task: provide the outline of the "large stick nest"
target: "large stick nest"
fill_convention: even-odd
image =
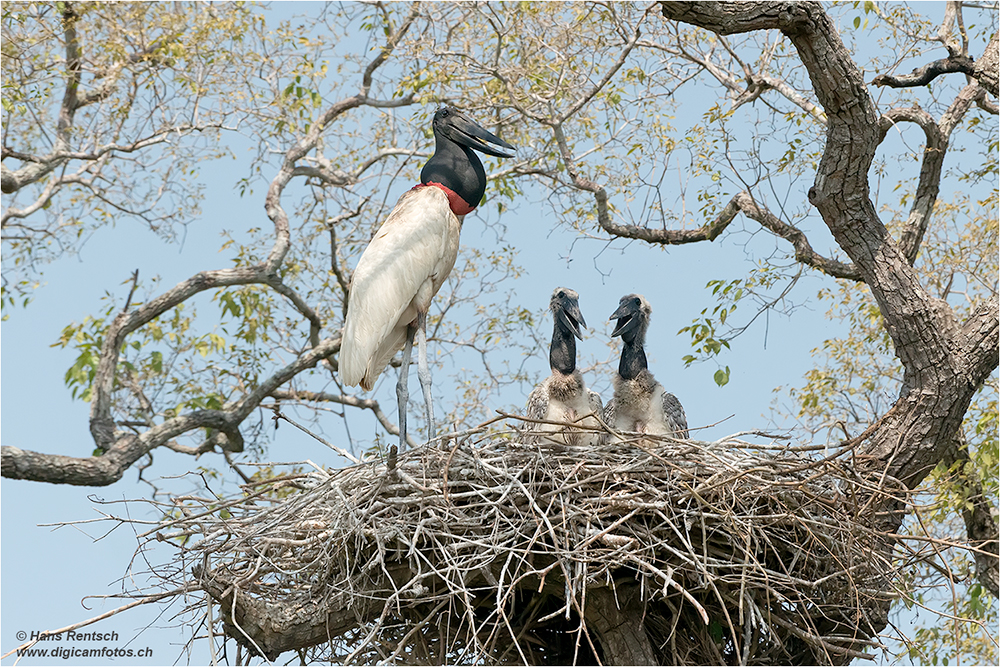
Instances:
[[[523,445],[495,432],[402,453],[394,468],[379,460],[339,470],[286,475],[246,487],[244,495],[223,504],[190,498],[178,502],[181,518],[164,523],[157,537],[182,545],[170,578],[204,589],[225,633],[250,652],[274,659],[285,650],[300,650],[303,658],[342,663],[491,663],[658,662],[665,664],[843,664],[863,655],[885,623],[890,572],[888,545],[872,528],[880,494],[835,457],[816,461],[804,451],[777,445],[752,446],[733,437],[715,443],[661,438],[583,448],[555,444]]]

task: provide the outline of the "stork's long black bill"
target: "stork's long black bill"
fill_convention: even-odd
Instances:
[[[565,307],[560,309],[558,315],[560,322],[577,338],[582,340],[582,335],[581,326],[585,327],[586,325],[579,307],[575,302]]]
[[[609,318],[611,320],[618,320],[617,325],[611,335],[613,337],[628,333],[634,330],[639,324],[638,312],[636,308],[628,303],[622,304]]]
[[[638,326],[638,322],[634,316],[629,316],[619,319],[617,326],[611,335],[612,337],[623,336],[635,330]]]
[[[495,157],[509,158],[514,156],[513,152],[506,152],[489,144],[493,144],[513,151],[514,147],[467,118],[457,113],[453,113],[451,124],[455,131],[450,138],[475,150]]]

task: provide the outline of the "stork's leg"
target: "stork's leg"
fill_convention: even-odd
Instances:
[[[406,342],[403,351],[396,390],[397,395],[399,428],[400,451],[405,450],[407,442],[406,424],[408,396],[408,369],[412,353],[412,348],[416,326],[412,323],[407,327]]]
[[[418,312],[417,320],[416,335],[418,347],[418,376],[423,393],[426,407],[427,417],[428,440],[433,439],[435,435],[433,411],[431,393],[431,377],[428,364],[427,353],[426,326],[426,313]]]

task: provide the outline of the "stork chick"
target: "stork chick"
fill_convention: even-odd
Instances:
[[[459,111],[446,107],[438,110],[433,117],[435,153],[421,170],[421,183],[403,194],[360,258],[352,280],[339,360],[340,381],[349,386],[360,385],[368,392],[398,349],[404,348],[396,391],[398,403],[400,447],[406,447],[406,407],[408,399],[407,376],[414,338],[418,346],[418,374],[425,401],[429,439],[434,438],[434,423],[426,345],[426,318],[432,300],[453,268],[457,255],[463,218],[480,204],[486,188],[486,171],[473,150],[499,157],[514,156],[485,142],[508,149],[513,147],[478,125]]]
[[[666,392],[648,369],[644,346],[645,338],[651,314],[651,306],[642,295],[630,294],[621,298],[619,307],[609,318],[618,322],[611,337],[621,336],[623,344],[618,373],[613,377],[614,394],[604,411],[604,422],[613,429],[620,432],[635,432],[684,438],[688,438],[688,427],[685,413],[678,399],[671,393]]]
[[[554,321],[549,357],[552,374],[532,390],[527,401],[526,414],[529,418],[557,422],[573,422],[588,426],[598,427],[599,423],[594,415],[600,416],[604,410],[600,396],[586,388],[582,375],[576,367],[576,338],[582,339],[581,327],[586,325],[578,304],[579,295],[575,291],[561,287],[555,289],[550,300],[550,308]],[[558,444],[579,445],[597,445],[600,438],[598,432],[554,424],[528,423],[525,428],[524,442],[530,444],[546,441]]]

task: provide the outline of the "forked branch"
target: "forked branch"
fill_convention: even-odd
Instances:
[[[239,429],[242,421],[266,399],[295,376],[337,353],[340,348],[340,336],[318,339],[322,323],[314,309],[296,292],[281,281],[280,269],[291,243],[287,214],[281,202],[284,189],[295,175],[309,175],[297,170],[297,163],[317,147],[326,128],[345,112],[362,105],[395,106],[412,102],[412,98],[386,102],[369,99],[367,95],[374,70],[385,62],[419,13],[416,4],[405,22],[388,36],[386,44],[365,71],[360,92],[331,105],[303,137],[288,149],[278,172],[272,180],[266,196],[266,211],[274,226],[274,242],[266,259],[252,266],[201,272],[135,309],[127,308],[117,315],[106,331],[92,386],[90,430],[101,455],[93,457],[54,456],[13,447],[2,447],[2,475],[10,478],[93,486],[108,485],[119,479],[129,467],[156,447],[172,444],[175,451],[185,451],[174,443],[174,439],[197,429],[206,428],[216,432],[205,445],[217,445],[227,451],[241,451],[244,443]],[[128,336],[170,310],[201,292],[222,287],[251,284],[265,285],[283,295],[310,322],[309,345],[288,364],[257,383],[253,389],[217,410],[196,410],[169,417],[139,434],[119,429],[112,414],[115,386],[121,352]],[[75,86],[69,85],[61,124],[71,125],[74,106]],[[73,19],[67,19],[67,33],[75,38]],[[74,56],[78,47],[70,45],[68,57]],[[204,447],[186,448],[193,453],[205,451]]]

